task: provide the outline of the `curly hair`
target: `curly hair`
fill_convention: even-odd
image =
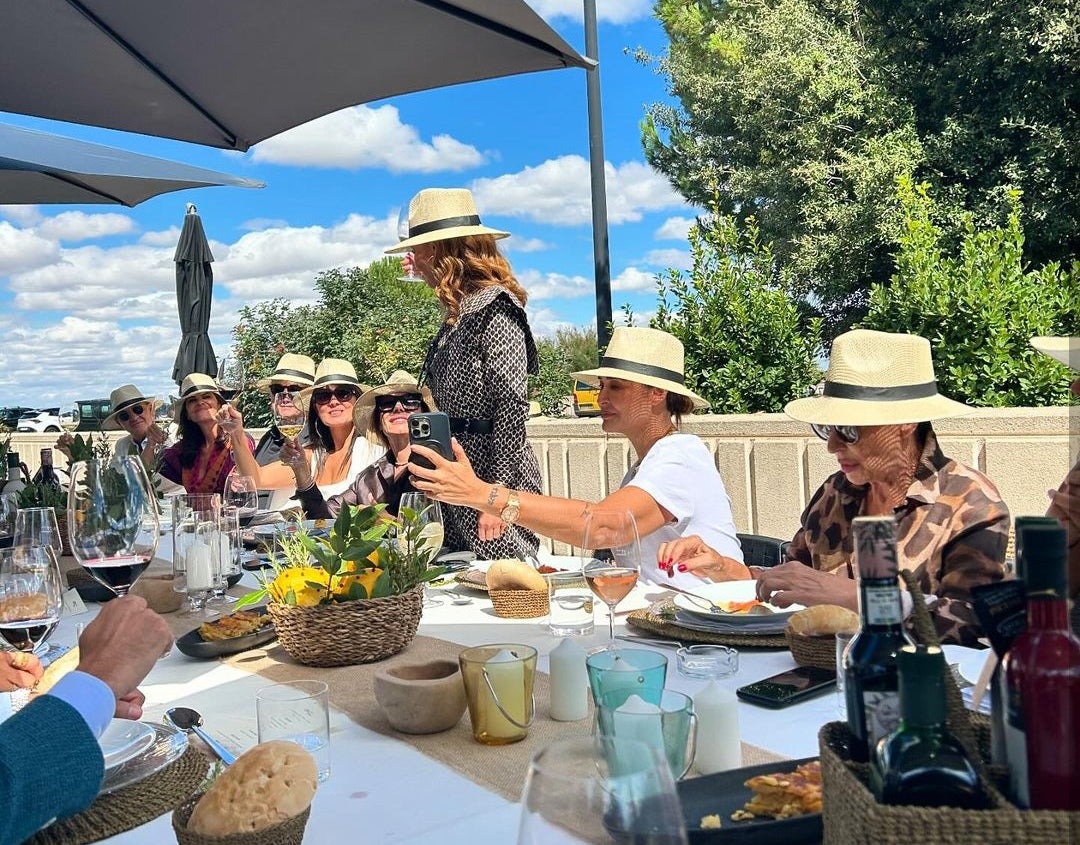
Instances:
[[[468,295],[489,286],[498,285],[508,289],[517,299],[522,307],[526,304],[527,294],[514,275],[509,263],[498,248],[495,238],[489,235],[473,235],[432,242],[433,254],[430,263],[437,281],[435,293],[447,312],[447,323],[455,323],[459,315],[461,301]]]

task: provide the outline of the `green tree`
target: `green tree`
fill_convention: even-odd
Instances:
[[[650,326],[671,332],[684,343],[687,385],[709,401],[711,413],[780,412],[789,400],[805,395],[821,376],[816,360],[821,348],[821,329],[819,319],[805,320],[787,292],[773,282],[774,257],[770,248],[761,242],[754,218],[749,218],[741,228],[731,216],[715,214],[692,227],[689,237],[693,263],[688,278],[678,270],[670,270],[660,278],[658,311]]]
[[[596,367],[598,360],[598,347],[595,327],[573,327],[571,328],[561,328],[556,331],[555,343],[562,351],[566,359],[567,372],[576,372]]]
[[[542,413],[548,416],[564,416],[567,405],[567,397],[571,387],[569,374],[572,370],[563,346],[546,338],[538,338],[536,343],[539,367],[539,372],[529,378],[529,398],[540,403]]]
[[[1080,335],[1080,261],[1064,267],[1054,261],[1036,269],[1025,269],[1020,201],[1015,193],[1010,195],[1011,210],[1006,225],[978,228],[971,212],[958,221],[963,234],[959,247],[951,247],[940,220],[941,213],[932,200],[927,186],[901,180],[898,196],[904,223],[898,245],[897,272],[890,285],[876,285],[872,292],[870,310],[862,326],[885,331],[908,332],[926,337],[933,347],[936,375],[942,392],[958,401],[977,406],[1038,406],[1070,403],[1068,369],[1029,347],[1029,338],[1038,335]]]

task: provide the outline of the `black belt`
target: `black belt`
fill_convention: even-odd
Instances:
[[[469,418],[449,417],[450,431],[455,434],[491,434],[493,431],[493,421],[489,419],[473,419]]]

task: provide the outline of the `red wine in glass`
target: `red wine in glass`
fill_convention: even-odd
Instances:
[[[127,594],[131,587],[147,567],[152,559],[152,555],[132,555],[110,558],[85,559],[81,563],[95,579],[110,589],[119,596],[123,596]]]
[[[53,617],[49,619],[13,621],[0,621],[0,637],[15,650],[27,652],[35,650],[53,631],[58,623],[58,617]]]

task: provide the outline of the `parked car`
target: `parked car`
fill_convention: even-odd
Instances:
[[[111,413],[111,401],[108,397],[99,399],[77,400],[75,410],[78,421],[77,431],[99,431],[102,421]]]
[[[62,428],[62,422],[59,412],[59,408],[51,408],[32,412],[19,419],[17,427],[17,432],[33,433],[60,432]]]
[[[0,430],[16,430],[19,420],[25,415],[33,413],[34,409],[22,406],[14,406],[0,408]]]
[[[581,417],[588,416],[595,416],[600,414],[599,397],[599,389],[579,380],[575,382],[572,397],[575,416]]]

